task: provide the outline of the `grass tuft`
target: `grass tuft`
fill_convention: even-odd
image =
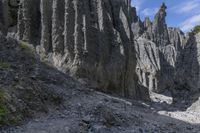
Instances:
[[[35,50],[29,43],[24,41],[20,41],[19,46],[19,48],[26,51],[31,53],[32,55],[35,51]]]
[[[27,42],[21,41],[20,40],[19,47],[24,50],[29,50],[30,48]]]
[[[7,62],[0,60],[0,68],[5,69],[6,69],[10,68],[10,64]]]
[[[3,91],[0,91],[0,125],[8,125],[7,116],[9,111],[8,110],[5,104],[5,95]]]

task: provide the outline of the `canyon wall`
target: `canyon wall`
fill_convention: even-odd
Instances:
[[[22,1],[13,0],[9,4],[7,0],[0,0],[0,27],[5,35],[11,26],[17,28],[17,39],[33,44],[36,48],[42,60],[51,62],[56,68],[77,78],[82,82],[87,83],[90,87],[95,88],[108,93],[115,93],[122,96],[134,98],[144,98],[148,99],[148,92],[147,88],[151,91],[158,92],[162,92],[166,90],[173,90],[182,88],[186,88],[193,91],[199,91],[200,82],[199,77],[199,40],[200,35],[184,34],[180,29],[168,27],[165,20],[167,13],[165,4],[162,4],[153,21],[146,17],[143,23],[137,15],[135,8],[130,6],[130,0],[40,0],[20,0]],[[18,6],[17,22],[17,26],[13,12]]]
[[[82,81],[87,83],[92,87],[106,92],[119,94],[119,95],[132,98],[148,98],[148,90],[137,83],[138,79],[136,73],[135,74],[136,61],[134,45],[134,38],[131,29],[132,18],[131,14],[132,12],[130,2],[130,0],[21,0],[18,12],[18,39],[34,44],[41,57],[41,59],[50,61],[55,67],[62,71],[80,79]]]
[[[199,91],[199,64],[200,60],[198,59],[199,51],[199,35],[188,34],[184,34],[180,29],[176,28],[167,27],[165,19],[166,15],[166,8],[165,4],[162,4],[158,12],[155,16],[154,20],[151,22],[149,18],[145,18],[144,23],[139,19],[137,15],[135,15],[135,20],[132,24],[132,30],[134,34],[135,40],[135,47],[136,51],[137,61],[136,71],[139,78],[140,83],[145,86],[151,91],[158,92],[162,92],[166,90],[184,89],[188,89],[194,91]],[[135,9],[132,10],[136,13]]]

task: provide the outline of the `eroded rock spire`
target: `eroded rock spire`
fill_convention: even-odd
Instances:
[[[131,29],[131,25],[132,17],[130,16],[131,12],[130,0],[55,0],[21,0],[21,6],[19,10],[18,31],[19,38],[25,41],[27,41],[35,44],[39,53],[45,56],[52,64],[63,72],[67,72],[76,77],[86,80],[88,84],[93,85],[93,87],[98,88],[106,92],[113,92],[126,97],[139,98],[143,95],[143,98],[148,98],[148,91],[138,85],[135,71],[136,61],[134,53],[133,36]],[[33,39],[37,41],[37,43],[33,43]]]
[[[158,12],[155,16],[153,23],[153,29],[154,39],[153,37],[154,42],[158,45],[165,45],[169,43],[169,38],[168,33],[167,26],[165,18],[167,14],[166,15],[166,10],[167,8],[165,4],[166,3],[162,3],[162,4]]]

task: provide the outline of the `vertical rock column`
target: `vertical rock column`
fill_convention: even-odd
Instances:
[[[169,44],[169,38],[167,26],[165,19],[166,15],[166,8],[167,8],[165,4],[163,3],[160,8],[154,19],[153,26],[153,32],[154,36],[153,41],[159,46],[167,46],[165,45]]]
[[[42,9],[40,9],[41,15],[41,27],[42,25],[41,34],[41,46],[43,50],[46,54],[50,51],[52,50],[51,36],[52,24],[52,0],[41,0],[40,8]]]
[[[40,21],[37,20],[40,20],[40,11],[39,13],[40,0],[21,0],[20,3],[20,7],[18,13],[18,35],[20,40],[26,41],[33,44],[37,44],[39,39],[40,33]]]
[[[52,24],[52,39],[53,51],[55,54],[59,54],[63,55],[64,51],[64,36],[63,34],[64,30],[63,26],[64,28],[64,21],[65,5],[65,0],[53,0],[53,7]]]
[[[84,1],[83,2],[83,8],[84,6],[83,13],[83,26],[84,40],[84,44],[83,53],[85,56],[85,61],[84,59],[85,64],[87,61],[87,65],[89,65],[90,69],[92,64],[94,67],[95,62],[97,62],[97,58],[96,57],[97,53],[98,37],[97,38],[99,31],[98,33],[97,27],[93,27],[98,25],[96,24],[94,25],[94,19],[95,17],[95,21],[98,21],[96,20],[97,16],[97,14],[94,10],[91,3],[92,1],[87,0],[86,0]],[[96,16],[92,16],[94,17],[92,18],[91,14],[96,15]],[[94,0],[93,1],[94,2]]]
[[[109,54],[111,54],[111,50],[110,46],[112,45],[113,35],[113,31],[112,26],[110,22],[107,10],[105,6],[107,5],[108,6],[110,4],[106,3],[109,1],[100,0],[98,1],[97,2],[98,21],[98,28],[99,32],[98,39],[98,58],[99,62],[98,63],[97,74],[97,78],[99,81],[101,88],[102,86],[103,91],[107,92],[111,91],[111,89],[115,91],[115,84],[110,81],[111,80],[112,80],[110,76],[112,75],[115,70],[116,69],[111,70],[108,70],[109,64],[110,62],[112,65]],[[107,72],[108,71],[110,72]]]
[[[89,5],[88,7],[89,3],[88,0],[84,0],[86,1],[83,1],[83,12],[84,10],[83,15],[83,25],[84,39],[84,52],[88,53],[90,51],[88,51],[90,47],[90,45],[87,45],[92,43],[88,42],[89,32],[88,28],[89,26],[89,21],[88,21],[90,18],[89,13],[89,9],[88,11],[89,7]]]
[[[67,61],[65,62],[71,62],[74,58],[74,33],[75,21],[75,17],[74,2],[73,4],[72,0],[65,0],[65,16],[64,33],[64,50],[66,58]]]
[[[85,7],[84,5],[85,15],[85,25],[84,23],[85,30],[84,35],[85,33],[85,45],[84,49],[87,54],[87,61],[92,65],[98,62],[99,50],[98,52],[99,40],[99,28],[98,17],[97,0],[86,0],[88,1],[84,1]]]
[[[23,34],[25,29],[24,28],[23,15],[23,7],[22,3],[19,4],[18,15],[18,20],[17,29],[18,39],[21,40],[23,39]]]
[[[3,3],[2,0],[0,2],[0,23],[2,23],[3,19],[3,9],[2,11],[3,7]]]
[[[83,24],[83,11],[82,9],[83,5],[83,1],[81,0],[74,0],[75,12],[75,31],[74,35],[75,39],[74,48],[75,56],[74,63],[77,65],[82,65],[79,63],[81,63],[83,55],[84,39]]]
[[[117,26],[118,31],[119,31],[123,46],[125,55],[122,57],[125,58],[125,64],[124,71],[125,69],[124,76],[125,80],[124,81],[124,86],[125,96],[130,97],[134,96],[138,93],[145,93],[146,90],[142,90],[136,89],[136,83],[138,79],[135,72],[136,62],[135,52],[133,38],[133,34],[131,31],[131,18],[129,15],[131,10],[127,10],[127,8],[130,6],[127,6],[122,3],[121,2],[121,6],[119,10],[119,25]],[[130,5],[130,1],[128,0],[127,1],[127,5]],[[139,96],[138,94],[137,96]]]
[[[8,9],[9,11],[8,2],[7,0],[1,0],[0,3],[0,23],[2,26],[0,28],[4,34],[7,34],[9,19],[8,21],[9,17],[8,19],[9,13]]]
[[[32,3],[32,0],[22,0],[23,14],[24,28],[25,29],[23,33],[23,37],[22,40],[27,41],[29,42],[31,39],[31,14],[32,14],[31,10],[31,6],[34,6],[30,3]]]
[[[111,15],[109,10],[110,10],[111,7],[108,5],[110,5],[108,1],[101,0],[99,1],[98,2],[98,14],[99,30],[99,51],[101,55],[100,56],[100,62],[102,66],[103,66],[110,61],[109,59],[109,55],[111,51],[111,47],[114,41],[113,42],[114,38],[113,27],[111,17],[113,17],[108,15]],[[107,6],[109,7],[106,7]]]

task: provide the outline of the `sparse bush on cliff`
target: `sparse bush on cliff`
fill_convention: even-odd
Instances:
[[[193,34],[195,35],[199,33],[200,31],[200,25],[197,25],[197,27],[196,25],[192,31]]]

